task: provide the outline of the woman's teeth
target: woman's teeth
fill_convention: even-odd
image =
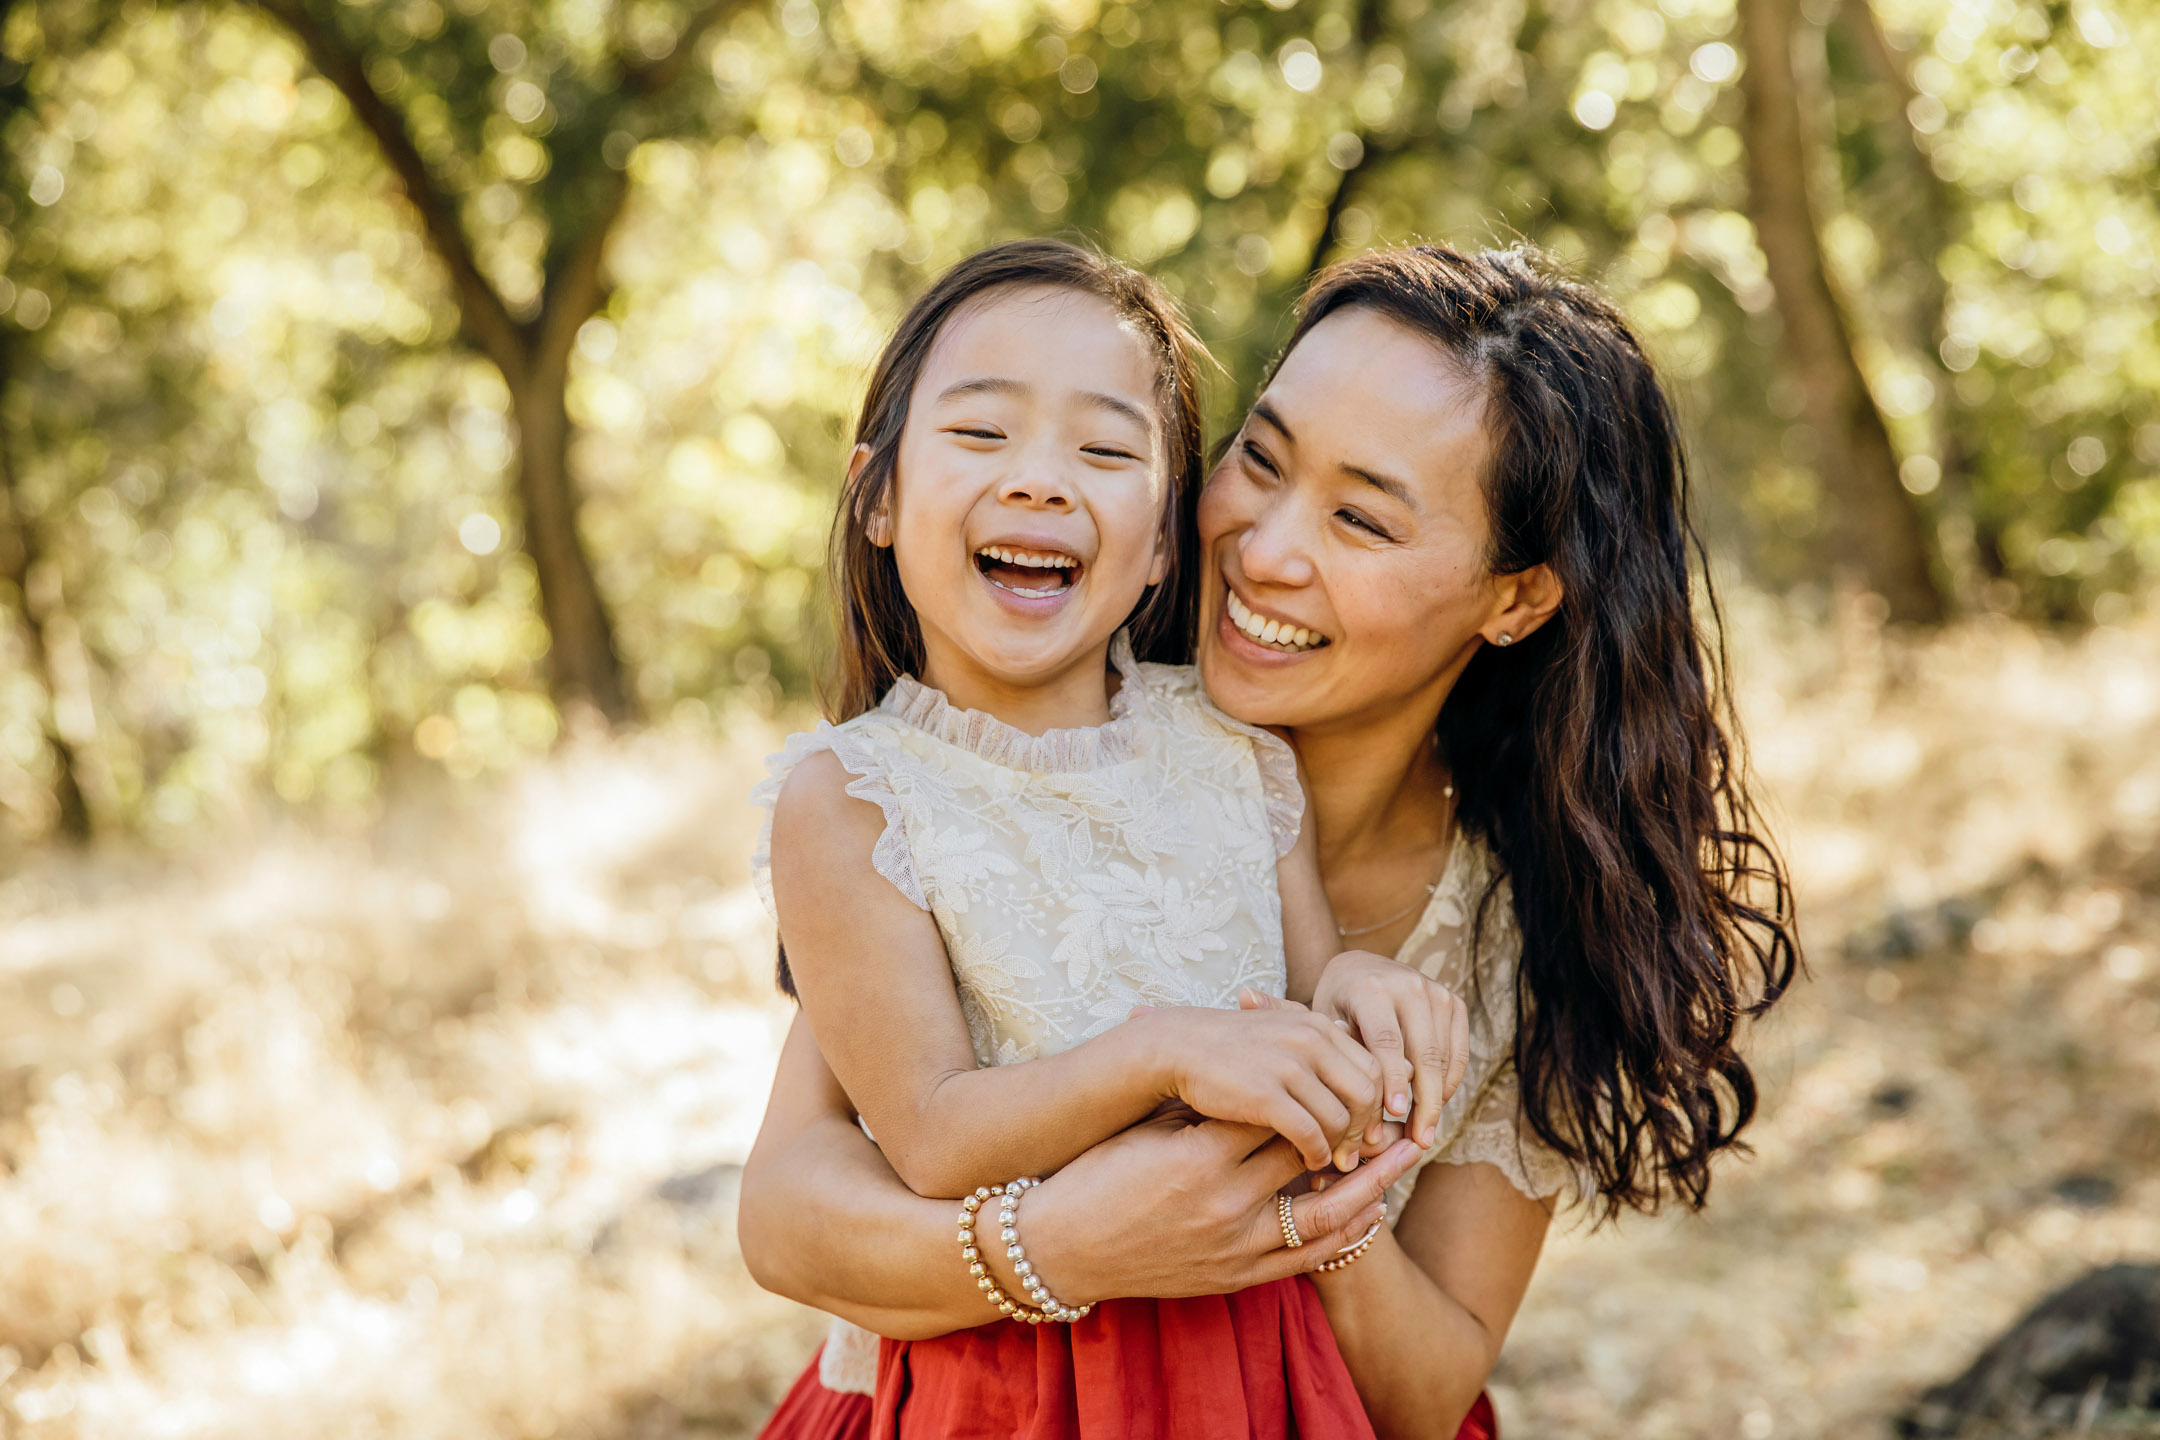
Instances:
[[[1311,630],[1258,616],[1245,605],[1234,591],[1226,591],[1228,615],[1240,632],[1261,643],[1292,652],[1310,650],[1327,644],[1329,638]]]

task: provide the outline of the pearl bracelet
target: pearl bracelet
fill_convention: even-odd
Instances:
[[[1040,1324],[1046,1320],[1067,1323],[1079,1321],[1092,1311],[1092,1303],[1071,1308],[1054,1298],[1026,1258],[1019,1237],[1016,1221],[1018,1203],[1023,1193],[1041,1182],[1024,1176],[998,1188],[982,1187],[963,1199],[958,1219],[958,1239],[970,1272],[990,1303],[1002,1313],[1025,1323]],[[978,1246],[974,1227],[979,1209],[995,1195],[999,1205],[999,1236],[1025,1290],[1038,1308],[1031,1310],[1005,1294],[989,1271]]]

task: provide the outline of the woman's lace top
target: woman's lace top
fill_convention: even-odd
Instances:
[[[1136,664],[1122,635],[1110,652],[1121,681],[1106,725],[1029,735],[986,714],[956,708],[942,693],[903,677],[874,711],[790,739],[755,797],[770,807],[792,767],[814,752],[830,750],[852,777],[847,793],[880,805],[887,823],[871,857],[876,871],[934,917],[943,936],[978,1064],[1008,1064],[1055,1053],[1123,1022],[1135,1005],[1234,1007],[1241,986],[1281,995],[1285,962],[1274,864],[1295,841],[1303,809],[1293,756],[1280,739],[1226,718],[1207,701],[1191,668]],[[752,868],[770,909],[769,817]]]
[[[1523,1193],[1535,1200],[1582,1187],[1572,1165],[1537,1138],[1522,1120],[1520,1092],[1513,1057],[1517,1016],[1515,988],[1521,941],[1507,884],[1503,880],[1486,905],[1482,935],[1476,934],[1477,909],[1494,876],[1495,861],[1486,845],[1459,833],[1439,886],[1397,957],[1447,987],[1463,1001],[1469,1012],[1469,1060],[1460,1086],[1443,1109],[1434,1146],[1389,1192],[1389,1217],[1399,1218],[1426,1164],[1493,1164]]]

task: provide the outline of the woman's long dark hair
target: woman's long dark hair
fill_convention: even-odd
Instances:
[[[872,543],[869,525],[891,496],[910,398],[937,337],[959,310],[993,290],[1019,286],[1053,286],[1099,298],[1142,335],[1157,356],[1157,402],[1168,459],[1163,542],[1168,560],[1166,576],[1145,595],[1126,624],[1138,658],[1175,663],[1189,660],[1196,618],[1195,508],[1205,458],[1199,376],[1206,352],[1168,292],[1156,280],[1089,247],[1056,238],[1011,241],[979,251],[945,272],[909,309],[874,367],[854,438],[870,455],[841,497],[830,541],[830,583],[840,609],[837,664],[825,698],[827,716],[837,723],[868,711],[902,674],[919,674],[923,659],[920,625],[903,592],[892,550]]]
[[[1557,613],[1510,648],[1484,647],[1463,672],[1438,718],[1438,737],[1453,772],[1460,824],[1489,843],[1510,886],[1522,940],[1515,1053],[1525,1116],[1534,1133],[1591,1175],[1603,1214],[1706,1200],[1713,1154],[1734,1145],[1756,1109],[1756,1083],[1735,1045],[1738,1020],[1762,1012],[1790,986],[1799,964],[1788,880],[1748,792],[1724,660],[1721,618],[1688,507],[1688,476],[1673,412],[1647,358],[1616,307],[1527,247],[1474,255],[1422,245],[1345,259],[1319,275],[1306,294],[1291,345],[1327,316],[1352,307],[1374,311],[1434,341],[1484,387],[1493,460],[1484,482],[1492,536],[1488,568],[1498,575],[1549,565],[1565,591]],[[1698,584],[1711,627],[1706,641],[1692,602]],[[1476,927],[1484,928],[1498,880],[1481,902]]]

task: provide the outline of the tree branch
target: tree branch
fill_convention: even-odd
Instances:
[[[606,245],[627,201],[627,179],[620,171],[608,170],[592,213],[545,278],[535,368],[547,371],[563,365],[581,323],[598,309],[605,292],[600,276]],[[665,92],[681,77],[704,34],[726,16],[742,7],[746,0],[711,0],[692,15],[668,54],[646,64],[621,63],[623,90],[638,98],[654,98]]]
[[[607,170],[602,184],[606,187],[592,215],[545,281],[534,364],[537,371],[550,374],[565,363],[579,326],[598,309],[604,296],[601,271],[605,250],[614,226],[626,205],[629,181],[622,171]]]
[[[516,377],[525,367],[525,340],[518,323],[480,268],[450,196],[435,178],[414,143],[403,116],[378,95],[367,78],[362,57],[347,46],[332,24],[311,13],[305,0],[254,0],[255,5],[294,34],[319,72],[343,94],[397,176],[406,195],[419,214],[432,247],[449,270],[460,305],[462,323],[475,342],[508,377]]]
[[[743,6],[746,0],[710,0],[692,15],[670,51],[659,59],[636,65],[625,64],[622,69],[625,87],[643,97],[654,96],[670,88],[693,57],[698,42],[709,29],[724,17]]]
[[[1355,184],[1369,169],[1401,152],[1405,145],[1398,140],[1383,144],[1361,138],[1362,149],[1359,160],[1343,173],[1330,201],[1320,230],[1314,242],[1304,273],[1307,282],[1319,271],[1335,241],[1343,213],[1347,210]]]

